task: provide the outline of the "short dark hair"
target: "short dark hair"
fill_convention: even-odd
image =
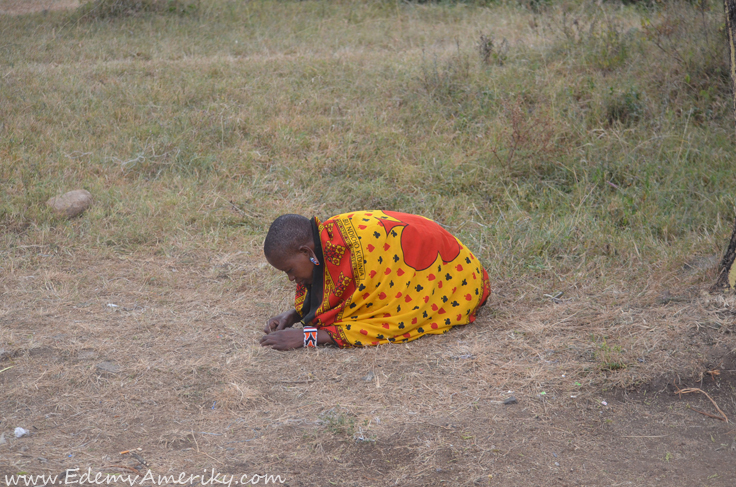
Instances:
[[[296,252],[300,246],[305,245],[312,239],[312,228],[311,221],[307,218],[303,216],[294,214],[286,214],[280,216],[274,220],[270,227],[264,243],[264,253],[268,260],[272,257],[283,256]]]

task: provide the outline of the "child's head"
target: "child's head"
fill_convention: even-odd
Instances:
[[[314,265],[309,259],[316,258],[312,230],[312,225],[310,220],[300,215],[286,214],[277,218],[271,225],[264,243],[264,253],[268,262],[277,269],[286,273],[291,281],[307,285],[311,284]]]

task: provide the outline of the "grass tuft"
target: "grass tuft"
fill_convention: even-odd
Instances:
[[[190,15],[196,13],[201,3],[197,0],[89,0],[78,8],[72,16],[72,20],[79,21],[94,21],[105,20],[149,14],[167,14]]]

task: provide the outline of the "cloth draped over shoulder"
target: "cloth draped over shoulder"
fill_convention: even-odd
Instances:
[[[478,308],[485,303],[491,291],[488,275],[479,261],[461,242],[435,222],[424,217],[389,211],[362,211],[337,215],[321,223],[316,217],[312,221],[316,252],[321,265],[316,266],[311,286],[297,285],[295,307],[304,324],[326,330],[337,345],[342,348],[411,341],[426,334],[442,334],[457,326],[473,322]]]

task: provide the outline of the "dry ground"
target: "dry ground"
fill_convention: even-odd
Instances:
[[[288,305],[289,291],[283,279],[264,264],[255,240],[250,248],[216,255],[188,254],[166,257],[98,255],[36,247],[14,250],[0,276],[1,422],[6,443],[0,446],[0,474],[60,472],[73,467],[108,473],[200,474],[205,468],[228,474],[280,474],[288,485],[733,485],[736,427],[692,410],[718,414],[712,403],[700,394],[676,395],[673,387],[703,387],[730,419],[736,418],[733,326],[735,301],[699,292],[713,275],[712,260],[698,260],[640,291],[613,286],[598,294],[568,288],[556,304],[527,282],[495,282],[494,296],[477,323],[440,337],[428,337],[407,345],[348,350],[328,348],[280,353],[257,346],[263,320]],[[15,439],[12,430],[19,425],[31,431],[30,437]],[[646,353],[628,358],[627,346]],[[513,395],[518,404],[498,403]],[[688,290],[678,294],[664,292],[663,288]],[[617,362],[634,365],[611,371]]]
[[[262,214],[253,230],[237,219],[221,236],[204,224],[187,226],[178,214],[220,220],[228,205],[218,214],[199,195],[209,190],[192,185],[190,203],[181,198],[176,174],[157,185],[155,178],[127,179],[100,165],[89,187],[97,192],[96,207],[79,219],[61,224],[39,211],[20,217],[15,207],[39,208],[58,183],[34,190],[33,181],[63,168],[17,164],[23,180],[7,193],[15,198],[0,229],[8,245],[0,250],[0,485],[12,474],[59,474],[67,469],[127,475],[199,474],[280,475],[289,486],[598,485],[732,486],[736,477],[736,426],[718,419],[715,403],[731,421],[736,418],[735,299],[706,293],[715,276],[717,237],[676,233],[627,250],[622,242],[635,242],[636,233],[620,236],[602,231],[613,247],[578,236],[592,232],[579,212],[601,193],[602,215],[631,209],[593,184],[574,200],[571,264],[564,258],[565,246],[548,258],[553,264],[514,280],[491,277],[495,293],[475,324],[404,345],[364,349],[275,352],[257,345],[265,319],[289,306],[291,289],[260,255],[261,235],[244,245],[267,222]],[[147,100],[153,90],[134,91],[156,66],[172,66],[183,93],[208,92],[210,84],[191,85],[200,47],[193,44],[184,59],[164,42],[159,53],[132,34],[122,49],[113,41],[99,53],[73,39],[76,29],[39,48],[12,43],[21,78],[6,75],[17,113],[21,94],[54,96],[54,78],[92,88],[71,93],[68,99],[94,95],[108,80],[107,66],[137,66],[120,90]],[[267,215],[286,206],[304,211],[348,204],[317,193],[282,191],[278,164],[257,154],[264,171],[253,173],[265,189],[246,198],[239,187],[221,190],[228,198],[262,204]],[[518,209],[519,239],[508,238],[509,253],[485,251],[530,265],[533,252],[514,254],[545,227]],[[264,43],[274,60],[291,59],[321,48],[286,35]],[[707,142],[686,154],[703,154],[711,177],[716,163],[726,165],[704,123],[692,140]],[[0,0],[0,13],[18,14],[64,6],[72,2]],[[40,146],[54,140],[71,144],[51,110],[43,122],[50,135],[38,138]],[[283,166],[298,164],[285,136],[258,142],[286,155]],[[57,150],[36,148],[12,147],[19,162],[28,148],[30,160],[57,160]],[[428,33],[420,11],[407,21],[402,34]],[[674,204],[715,200],[672,188]],[[514,45],[523,31],[515,24],[495,30]],[[394,40],[372,53],[366,40],[366,60],[388,57]],[[204,48],[202,65],[233,57]],[[600,152],[613,153],[646,145],[626,140]],[[447,207],[469,207],[469,202],[438,199],[436,216]],[[296,96],[273,109],[277,116],[294,113]],[[494,202],[480,220],[493,227],[498,206]],[[425,45],[407,34],[406,52],[423,51]],[[97,74],[82,82],[65,73],[82,69]],[[130,163],[135,158],[112,143],[111,154]],[[701,394],[676,394],[689,386],[709,392],[714,403]],[[672,212],[672,228],[682,228],[684,211]],[[618,138],[632,132],[614,127],[600,133]],[[678,162],[684,144],[673,138],[671,149]],[[82,177],[69,165],[63,185]],[[454,39],[450,20],[434,25]],[[690,147],[690,115],[680,136]],[[225,160],[228,152],[216,145],[205,149]],[[137,234],[140,247],[115,244]],[[619,269],[600,257],[618,252]],[[333,139],[336,149],[345,146],[346,130]],[[88,152],[81,142],[60,153]],[[31,436],[15,439],[14,428],[25,427]],[[721,185],[706,186],[702,194],[719,194]],[[316,32],[337,30],[327,19]],[[340,33],[365,28],[345,22]],[[40,67],[23,65],[22,57],[37,59]],[[183,111],[174,102],[164,118]],[[645,140],[671,140],[648,131]],[[67,64],[57,75],[54,55]],[[605,176],[603,189],[621,187]],[[684,243],[668,247],[667,238],[681,238]],[[320,100],[332,118],[331,100]],[[74,113],[71,122],[82,126],[83,117]],[[382,201],[368,194],[354,201]],[[470,248],[490,244],[481,236]],[[734,205],[724,202],[720,220]],[[213,138],[225,145],[222,129]],[[369,100],[363,89],[354,100]],[[48,45],[60,50],[44,57]],[[535,36],[527,45],[545,44]],[[335,118],[346,118],[337,104]],[[456,138],[451,123],[447,140]],[[131,115],[129,124],[145,124]],[[515,404],[500,403],[513,395]],[[201,125],[219,125],[208,118]]]

